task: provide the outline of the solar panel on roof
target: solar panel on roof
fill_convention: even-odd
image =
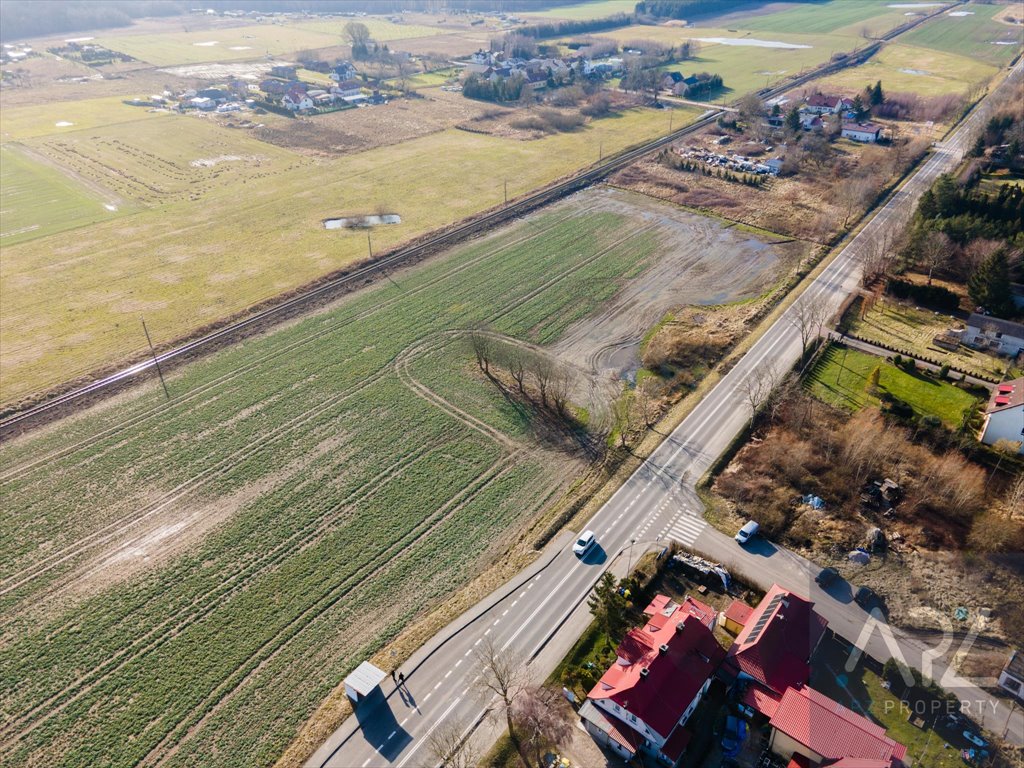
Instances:
[[[777,594],[771,600],[765,610],[758,619],[746,641],[751,643],[756,641],[775,610],[784,598],[784,594]]]

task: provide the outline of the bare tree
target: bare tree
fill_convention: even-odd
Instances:
[[[830,315],[830,309],[827,302],[823,296],[810,297],[802,296],[794,304],[791,309],[790,323],[799,331],[802,347],[802,353],[806,354],[812,342],[820,336],[823,327]]]
[[[462,737],[467,728],[466,724],[458,720],[447,720],[439,724],[431,735],[428,741],[428,748],[434,762],[441,765],[445,768],[474,768],[480,757],[471,739]]]
[[[636,386],[636,400],[644,426],[648,428],[652,427],[658,414],[658,409],[656,405],[656,400],[661,394],[662,387],[659,380],[648,375]]]
[[[739,390],[744,402],[750,410],[750,425],[752,426],[756,415],[769,400],[778,381],[778,376],[773,366],[766,363],[753,368],[750,372],[739,384]]]
[[[573,711],[559,691],[541,686],[526,688],[512,704],[512,717],[523,740],[523,746],[531,749],[536,760],[535,765],[539,766],[543,765],[543,750],[548,746],[561,746],[570,741],[575,729]]]
[[[522,348],[513,344],[506,350],[505,357],[505,363],[511,376],[515,382],[520,393],[524,393],[524,386],[526,359],[526,354]]]
[[[863,285],[869,286],[879,279],[887,275],[895,263],[896,258],[891,243],[891,233],[887,230],[877,234],[869,240],[865,246],[862,258],[863,268],[861,281]]]
[[[479,332],[474,332],[470,334],[470,343],[481,371],[489,375],[489,366],[495,352],[495,345],[493,339],[487,335]]]
[[[530,763],[523,754],[519,734],[513,719],[513,707],[517,699],[527,689],[525,665],[522,659],[515,653],[498,647],[490,637],[484,637],[482,643],[474,648],[474,659],[480,674],[477,683],[479,690],[487,699],[496,698],[505,717],[510,737],[520,756],[525,768],[531,768]]]
[[[555,407],[559,414],[565,416],[567,412],[567,404],[572,385],[572,376],[570,371],[564,367],[559,367],[552,381],[552,397]]]
[[[614,402],[612,407],[616,425],[619,431],[619,439],[621,447],[626,448],[628,444],[628,438],[633,426],[633,399],[630,392],[627,390],[620,395]]]
[[[857,215],[861,213],[878,193],[878,186],[877,179],[873,176],[857,176],[834,186],[836,201],[843,213],[842,228],[847,228]]]
[[[952,243],[948,235],[942,232],[930,231],[924,237],[920,249],[920,266],[927,268],[927,284],[931,286],[934,270],[941,269],[949,264],[951,256]]]
[[[532,375],[536,383],[543,405],[547,406],[548,402],[548,392],[552,381],[556,373],[556,369],[553,363],[547,357],[542,354],[537,354],[532,357],[529,367],[529,371]]]

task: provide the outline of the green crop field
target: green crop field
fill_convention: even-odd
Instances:
[[[861,65],[841,70],[822,79],[822,89],[834,88],[849,91],[860,91],[867,85],[880,80],[887,92],[915,93],[921,96],[939,96],[947,94],[964,94],[975,84],[988,80],[998,71],[993,66],[967,57],[895,43],[887,45],[877,54]]]
[[[57,170],[30,159],[13,145],[0,145],[0,243],[5,248],[21,241],[70,229],[86,224],[115,217],[117,213],[106,209],[100,200]]]
[[[555,342],[572,322],[586,318],[654,262],[705,240],[737,244],[751,237],[701,220],[689,234],[663,222],[658,203],[630,204],[626,198],[582,194],[352,296],[329,310],[196,363],[169,377],[170,404],[157,385],[69,419],[56,428],[0,447],[0,484],[5,502],[0,543],[0,698],[6,718],[0,729],[0,766],[122,766],[158,762],[162,765],[255,768],[272,764],[306,718],[352,667],[484,565],[577,474],[580,459],[532,441],[529,413],[504,399],[479,373],[460,330],[487,325],[496,332],[541,344]]]
[[[901,42],[923,48],[956,54],[997,66],[1004,66],[1019,54],[1024,43],[1024,30],[1020,27],[1001,23],[991,18],[998,12],[1004,10],[1004,5],[972,4],[958,6],[954,12],[969,14],[962,16],[953,16],[948,13],[911,31],[901,38]]]
[[[606,155],[666,133],[669,117],[657,110],[635,109],[590,123],[585,128],[529,142],[451,130],[354,155],[313,161],[263,143],[249,145],[241,133],[203,123],[201,130],[186,116],[163,117],[167,129],[118,137],[139,153],[124,157],[136,170],[137,180],[111,179],[128,193],[140,184],[167,185],[170,200],[130,215],[77,230],[75,239],[42,237],[7,248],[0,266],[0,363],[3,369],[0,397],[5,403],[144,350],[138,316],[143,313],[159,344],[366,257],[367,233],[324,229],[322,219],[385,209],[402,216],[402,224],[374,229],[371,235],[375,253],[501,203],[505,178],[510,197],[520,195],[597,161],[599,150]],[[199,145],[219,141],[218,134],[266,161],[227,161],[209,169],[191,169],[185,161],[218,156],[222,150]],[[204,180],[198,199],[186,199],[188,185],[159,170],[166,164]],[[121,148],[83,148],[83,157],[121,157]],[[697,109],[675,113],[675,128],[699,113]],[[103,138],[100,130],[82,135]]]
[[[388,42],[398,40],[437,36],[452,31],[441,27],[434,27],[418,24],[395,23],[384,19],[371,17],[362,17],[355,19],[342,19],[327,21],[300,21],[293,24],[295,28],[333,35],[337,38],[336,44],[340,44],[344,33],[344,28],[347,23],[353,21],[364,24],[368,29],[372,39],[381,42]]]
[[[880,393],[887,393],[909,404],[917,415],[937,417],[949,427],[954,428],[960,424],[964,411],[975,403],[973,395],[950,384],[920,373],[910,374],[872,355],[854,350],[844,350],[834,346],[828,349],[809,376],[808,385],[809,391],[823,401],[851,409],[880,404],[880,397],[867,391],[868,378],[876,366],[880,368]]]

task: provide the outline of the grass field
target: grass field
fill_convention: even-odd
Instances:
[[[287,150],[251,138],[244,133],[228,131],[207,119],[165,113],[150,120],[104,127],[98,136],[94,131],[81,131],[32,139],[25,143],[55,162],[119,195],[146,205],[154,205],[176,201],[200,200],[216,189],[237,190],[243,185],[264,183],[264,179],[310,164],[307,160]]]
[[[922,374],[910,374],[872,355],[853,350],[845,350],[832,346],[824,355],[809,376],[807,385],[810,392],[823,401],[854,410],[881,404],[879,397],[867,391],[868,377],[877,365],[880,369],[880,391],[888,393],[912,406],[917,416],[933,416],[942,420],[947,426],[955,428],[960,424],[964,410],[972,405],[975,399],[971,394],[952,385]]]
[[[105,208],[103,202],[57,170],[33,161],[12,145],[0,145],[0,242],[5,248],[27,239],[53,234],[86,224],[112,218],[118,214]]]
[[[67,102],[45,103],[29,107],[6,108],[0,115],[0,138],[4,141],[19,140],[48,135],[61,135],[113,125],[151,120],[163,113],[150,112],[149,109],[124,105],[120,96]]]
[[[641,40],[652,40],[666,44],[677,45],[688,39],[707,38],[751,38],[800,45],[810,47],[783,49],[701,42],[699,54],[694,58],[671,66],[685,73],[705,71],[721,75],[728,90],[725,96],[732,98],[763,87],[807,68],[826,62],[834,52],[851,50],[865,42],[855,37],[830,35],[805,35],[790,33],[752,33],[723,28],[635,27],[631,26],[600,33],[595,36],[614,39],[621,44]]]
[[[543,11],[525,11],[517,14],[530,21],[535,20],[567,19],[580,20],[604,18],[620,13],[633,14],[636,4],[635,0],[593,0],[589,2],[581,2],[577,4],[564,5]]]
[[[442,27],[434,27],[418,24],[394,23],[385,19],[370,17],[361,17],[357,19],[342,19],[327,21],[300,21],[293,24],[294,28],[332,35],[336,38],[335,44],[341,44],[345,25],[350,21],[356,21],[363,24],[368,28],[372,39],[380,42],[384,42],[434,36],[450,31]]]
[[[280,55],[306,49],[315,49],[343,44],[339,32],[330,34],[303,28],[297,25],[266,23],[264,24],[193,32],[187,31],[156,34],[99,36],[95,42],[112,50],[128,54],[139,60],[158,66],[164,66],[261,58],[267,54]]]
[[[242,184],[211,183],[200,200],[179,199],[135,214],[80,230],[73,241],[41,238],[9,248],[0,267],[0,361],[3,367],[0,398],[7,402],[143,350],[138,317],[143,312],[158,344],[367,256],[367,233],[323,230],[322,219],[339,215],[372,213],[380,206],[403,217],[400,225],[380,228],[371,234],[374,253],[502,202],[504,178],[512,198],[597,161],[599,146],[606,155],[667,132],[667,116],[656,110],[637,109],[596,121],[583,129],[532,141],[519,141],[452,130],[338,159],[307,162],[254,179],[228,162],[213,169],[240,178]],[[181,148],[189,118],[183,118],[181,138],[168,138],[165,148],[148,147],[161,158],[165,152],[177,168],[181,158],[211,157]],[[153,169],[139,178],[148,183],[167,183],[164,174]],[[676,128],[699,111],[676,111]],[[272,158],[281,152],[263,144],[259,153]],[[216,128],[238,142],[238,133]]]
[[[255,768],[271,764],[311,712],[357,662],[373,653],[412,618],[495,558],[516,531],[576,476],[580,460],[530,438],[530,417],[479,375],[466,342],[451,332],[486,325],[498,332],[545,345],[558,340],[573,321],[590,316],[649,266],[692,242],[695,237],[660,224],[658,210],[601,204],[597,195],[580,195],[350,297],[332,309],[184,368],[167,381],[175,401],[165,403],[158,386],[145,389],[0,449],[0,478],[7,510],[0,539],[0,701],[6,718],[0,730],[0,766],[162,765]],[[733,236],[710,222],[697,223],[711,239]]]
[[[804,34],[841,34],[859,36],[866,30],[870,36],[877,36],[907,21],[903,9],[893,9],[878,0],[831,0],[831,2],[803,4],[772,13],[761,15],[753,15],[728,26],[733,27],[737,24],[745,30],[782,33],[797,32]]]
[[[989,80],[996,72],[996,68],[984,62],[963,56],[894,43],[887,45],[877,54],[863,64],[830,75],[822,79],[824,89],[831,87],[851,91],[860,91],[868,84],[881,80],[884,90],[891,92],[915,93],[921,96],[938,96],[951,93],[966,93],[970,87],[980,82]]]
[[[952,16],[947,13],[941,17],[911,31],[900,39],[903,43],[929,49],[956,54],[997,66],[1007,65],[1020,51],[1024,43],[1024,29],[994,21],[992,17],[1004,9],[1003,5],[971,4],[957,7],[955,12],[972,14],[965,16]],[[997,45],[996,42],[1009,43]]]
[[[901,305],[893,302],[875,305],[864,318],[855,319],[850,329],[851,333],[868,341],[878,342],[916,354],[948,363],[956,369],[991,377],[1001,377],[1005,369],[1005,362],[996,357],[962,347],[956,352],[949,352],[932,344],[934,337],[959,324],[950,317],[927,310]]]

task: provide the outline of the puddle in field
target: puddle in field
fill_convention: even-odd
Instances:
[[[929,76],[933,73],[923,70],[920,70],[907,68],[900,68],[899,71],[903,73],[913,75]]]
[[[65,121],[60,121],[55,123],[56,128],[57,127],[70,127],[74,125],[74,123]]]
[[[202,158],[190,161],[190,166],[198,168],[211,168],[225,162],[248,161],[256,161],[258,163],[266,158],[261,155],[249,155],[245,156],[231,155],[221,155],[210,158]]]
[[[234,51],[238,51],[251,50],[251,46],[232,46],[228,49]]]
[[[889,8],[895,8],[899,9],[912,8],[924,8],[937,7],[945,4],[944,3],[936,2],[934,3],[899,3],[886,5]]]
[[[64,42],[69,43],[77,43],[90,41],[96,38],[93,37],[77,37],[75,38],[65,39]]]
[[[325,229],[360,228],[370,227],[385,224],[397,224],[401,223],[401,219],[399,215],[395,214],[383,214],[379,215],[356,216],[344,218],[327,219],[323,221]]]
[[[201,42],[193,43],[194,46],[203,47],[209,47],[217,45],[219,41],[209,41],[205,42]]]
[[[1013,46],[1018,44],[1012,41],[991,41],[992,44],[996,45],[1009,46]]]
[[[108,210],[108,211],[115,212],[118,210],[117,206],[110,204],[104,204],[104,208]]]
[[[946,15],[953,17],[964,17],[972,15],[975,15],[974,12],[966,11],[956,11],[954,12],[950,12]]]
[[[701,42],[714,43],[735,46],[746,46],[768,48],[795,49],[809,49],[813,47],[805,44],[786,43],[779,41],[770,41],[753,38],[736,38],[713,37],[709,38],[695,38]]]

